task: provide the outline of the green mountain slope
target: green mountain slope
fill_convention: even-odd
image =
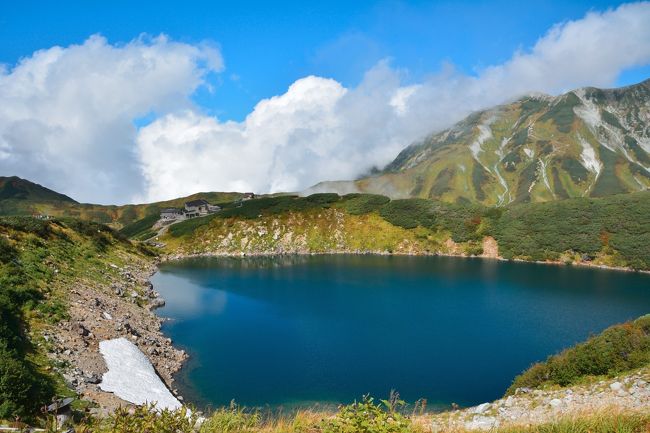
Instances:
[[[639,84],[619,89],[582,88],[557,97],[542,95],[530,95],[508,104],[472,114],[451,128],[434,134],[406,148],[380,174],[357,180],[354,185],[359,191],[385,194],[395,197],[434,198],[452,202],[472,201],[490,205],[505,205],[509,203],[538,202],[574,197],[596,197],[644,190],[650,187],[650,79]],[[326,184],[320,190],[328,189]]]
[[[123,205],[103,205],[80,203],[65,195],[53,191],[40,185],[18,177],[0,177],[0,216],[39,215],[45,215],[57,217],[72,217],[107,224],[115,228],[120,228],[152,215],[158,215],[161,208],[172,207],[182,207],[187,200],[204,199],[212,203],[220,203],[233,201],[241,197],[242,193],[222,192],[203,192],[171,200],[145,204]]]
[[[0,201],[8,200],[37,201],[52,201],[72,203],[77,202],[65,195],[56,192],[40,185],[15,176],[8,177],[0,176]]]

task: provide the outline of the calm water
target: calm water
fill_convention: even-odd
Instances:
[[[168,302],[158,313],[171,319],[162,330],[192,355],[177,379],[185,397],[200,405],[226,405],[233,399],[248,406],[311,404],[315,402],[349,402],[367,392],[383,398],[394,388],[408,401],[426,397],[430,404],[477,404],[501,396],[514,376],[530,365],[609,326],[650,312],[650,275],[560,266],[500,262],[488,260],[430,257],[318,256],[265,259],[192,259],[163,265],[151,281]]]

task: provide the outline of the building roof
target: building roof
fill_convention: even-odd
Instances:
[[[161,210],[161,213],[181,213],[181,210],[176,208],[165,208]]]
[[[185,206],[193,207],[200,206],[208,205],[209,204],[206,200],[200,199],[196,200],[193,200],[185,203]]]

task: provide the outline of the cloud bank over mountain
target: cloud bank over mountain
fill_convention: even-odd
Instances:
[[[309,76],[296,80],[284,94],[259,101],[243,122],[225,121],[207,114],[191,100],[196,89],[209,85],[208,76],[224,69],[219,49],[207,44],[195,45],[173,42],[164,37],[149,39],[143,37],[121,46],[112,45],[98,35],[79,45],[38,51],[13,68],[0,71],[0,171],[27,177],[86,201],[121,202],[164,199],[205,190],[247,190],[263,192],[300,190],[321,180],[354,178],[375,166],[383,166],[410,142],[461,119],[471,111],[495,105],[532,91],[554,94],[585,85],[605,87],[613,85],[622,70],[650,64],[650,2],[623,5],[604,12],[589,12],[583,19],[556,24],[530,48],[519,50],[505,63],[491,66],[471,75],[462,74],[449,65],[420,83],[407,82],[407,72],[393,67],[385,60],[368,70],[358,86],[349,89],[329,78]]]

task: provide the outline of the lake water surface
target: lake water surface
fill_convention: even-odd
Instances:
[[[500,397],[516,375],[532,364],[613,324],[650,313],[650,275],[574,267],[439,257],[357,256],[340,255],[246,259],[202,258],[163,264],[151,281],[168,303],[158,314],[173,319],[165,323],[162,330],[191,355],[176,379],[184,397],[201,406],[225,406],[233,399],[246,406],[290,406],[303,404],[349,402],[367,393],[383,398],[394,388],[407,402],[426,397],[430,405],[472,405]]]

